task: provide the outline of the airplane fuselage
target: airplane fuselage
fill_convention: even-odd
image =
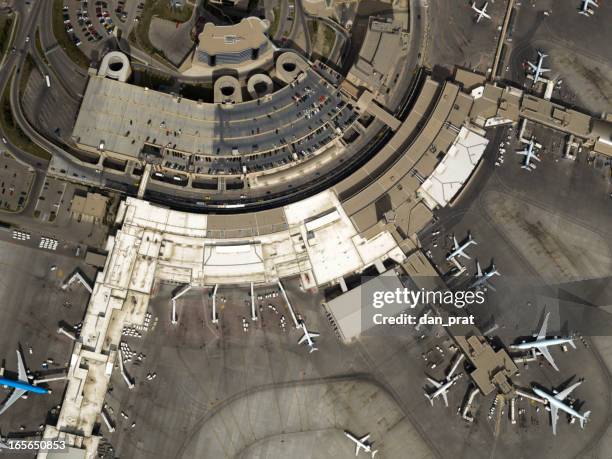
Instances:
[[[533,388],[534,393],[538,395],[548,401],[548,403],[578,419],[586,422],[586,417],[582,415],[575,410],[570,406],[564,403],[553,396],[542,390],[537,388]]]
[[[470,288],[477,287],[479,287],[485,284],[489,279],[498,274],[496,271],[490,271],[492,272],[485,273],[474,281]]]
[[[546,347],[558,345],[568,344],[573,342],[573,338],[551,338],[551,339],[531,341],[531,342],[522,343],[509,346],[513,349],[522,350],[526,350],[533,349],[541,347]]]
[[[447,392],[451,386],[455,383],[459,376],[460,375],[456,375],[450,379],[436,390],[436,391],[429,395],[427,396],[431,399],[433,399],[437,397],[445,392]]]
[[[44,388],[20,381],[8,379],[0,376],[0,386],[7,386],[12,388],[19,389],[29,392],[39,394],[47,394],[51,392]]]

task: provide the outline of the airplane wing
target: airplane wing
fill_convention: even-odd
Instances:
[[[462,256],[468,259],[470,259],[469,255],[468,255],[462,250],[458,250],[457,254]]]
[[[496,291],[496,288],[487,281],[485,281],[485,283],[488,289],[493,290],[491,291]]]
[[[560,371],[559,370],[552,357],[548,349],[548,347],[544,346],[538,347],[536,346],[538,350],[546,359],[556,371]]]
[[[566,399],[571,392],[583,382],[580,381],[560,392],[556,394],[555,393],[555,398],[558,400],[562,401]]]
[[[478,261],[477,262],[477,275],[478,277],[482,277],[483,276],[481,267]]]
[[[316,338],[320,336],[320,334],[319,333],[311,332],[309,333],[311,338]]]
[[[430,384],[437,388],[441,387],[442,383],[435,380],[429,377],[425,378],[428,380]]]
[[[21,381],[28,382],[28,378],[27,373],[23,359],[22,355],[18,349],[16,352],[17,356],[18,372],[18,379]]]
[[[360,442],[363,443],[368,440],[371,434],[369,432],[368,434],[364,436],[359,439]]]
[[[547,313],[542,325],[540,331],[537,336],[537,340],[541,340],[545,338],[546,338],[547,324],[549,317],[550,313]]]
[[[534,70],[538,67],[534,64],[528,61],[527,63],[531,69],[532,68]]]
[[[11,395],[10,396],[6,401],[0,410],[0,415],[1,415],[11,406],[23,396],[26,392],[25,390],[19,389],[14,389]]]
[[[551,423],[552,427],[553,435],[556,435],[556,426],[558,418],[558,410],[556,406],[551,404],[550,403],[551,415]]]
[[[455,236],[453,236],[454,247],[452,248],[457,249],[459,246],[458,242]]]
[[[448,405],[447,392],[445,391],[443,392],[442,393],[443,399],[446,407],[448,407]]]
[[[355,450],[355,456],[358,456],[360,448],[360,446],[358,443]]]
[[[307,339],[307,334],[305,334],[299,339],[298,344],[300,344],[304,343]]]

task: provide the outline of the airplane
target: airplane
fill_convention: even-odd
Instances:
[[[574,389],[580,385],[583,381],[579,381],[565,390],[555,394],[550,394],[541,389],[534,387],[532,388],[533,392],[547,401],[550,408],[551,416],[551,420],[553,435],[556,435],[556,425],[558,418],[558,411],[559,409],[569,414],[572,418],[576,418],[579,420],[581,428],[583,428],[590,415],[590,411],[585,412],[583,415],[580,414],[569,405],[563,402]]]
[[[528,61],[527,63],[533,72],[532,76],[534,85],[540,81],[543,74],[550,71],[550,69],[542,67],[543,61],[548,56],[544,54],[538,50],[537,52],[538,56],[538,60],[537,64]]]
[[[435,391],[431,393],[424,393],[425,397],[429,400],[432,406],[433,406],[434,399],[441,395],[442,395],[444,402],[446,407],[448,407],[448,400],[447,395],[448,391],[453,384],[459,379],[460,375],[459,374],[452,377],[447,375],[446,382],[441,382],[437,381],[429,377],[425,378],[435,387]]]
[[[377,454],[378,450],[372,450],[373,442],[367,441],[370,436],[370,432],[364,436],[360,438],[355,437],[348,431],[344,431],[344,434],[356,444],[355,455],[357,456],[362,448],[365,453],[370,453],[372,458]]]
[[[472,4],[472,9],[479,14],[476,20],[477,24],[484,17],[491,20],[491,16],[486,13],[486,10],[488,5],[488,1],[483,5],[482,9],[478,9],[476,5],[476,4],[475,0]]]
[[[486,286],[495,292],[495,288],[487,281],[491,278],[496,275],[500,276],[501,275],[497,270],[494,264],[492,264],[490,270],[483,273],[478,261],[477,262],[477,273],[476,280],[471,284],[469,288],[475,288],[477,289],[481,287]]]
[[[589,6],[592,6],[599,7],[599,4],[595,1],[597,0],[583,0],[581,8],[579,12],[579,14],[589,17],[588,16],[595,14],[593,10],[589,9]]]
[[[548,349],[549,346],[558,345],[569,343],[572,347],[576,348],[572,338],[553,338],[547,339],[546,336],[547,324],[550,313],[547,313],[542,326],[534,341],[528,342],[524,342],[520,344],[510,346],[511,349],[524,350],[530,350],[535,354],[536,350],[540,352],[553,367],[557,372],[559,370],[552,357]]]
[[[21,353],[17,349],[18,376],[18,380],[8,379],[0,375],[0,386],[7,386],[15,389],[14,390],[0,410],[0,415],[4,413],[5,411],[25,394],[29,392],[40,394],[48,394],[51,392],[47,389],[30,384]]]
[[[300,321],[298,326],[301,328],[304,333],[298,342],[300,344],[306,343],[309,348],[309,353],[311,353],[319,349],[315,347],[315,343],[314,338],[320,337],[319,333],[311,332],[307,330],[306,326],[304,321]]]
[[[468,233],[468,239],[463,245],[459,246],[458,242],[455,236],[453,236],[453,243],[454,243],[452,252],[447,256],[446,260],[449,261],[454,260],[454,258],[458,256],[462,256],[467,259],[471,258],[466,254],[464,250],[471,245],[477,245],[477,242],[472,238],[471,233]]]
[[[535,142],[533,138],[529,140],[528,146],[526,149],[516,152],[517,154],[525,156],[525,163],[520,167],[529,171],[536,169],[536,165],[531,163],[531,159],[536,159],[539,163],[541,160],[536,154],[534,150],[535,148]]]

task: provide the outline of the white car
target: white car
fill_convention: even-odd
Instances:
[[[25,39],[26,44],[28,41],[29,43],[30,37],[28,34]]]
[[[2,142],[5,144],[7,144],[7,139],[4,137],[2,137]]]

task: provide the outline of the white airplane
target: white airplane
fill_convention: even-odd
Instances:
[[[488,5],[488,1],[483,5],[482,9],[479,9],[476,5],[476,4],[475,0],[472,4],[472,9],[479,14],[476,20],[477,24],[483,17],[491,20],[491,16],[486,13],[486,10]]]
[[[495,288],[487,281],[491,278],[496,275],[500,276],[500,274],[497,270],[494,264],[492,264],[490,269],[483,273],[478,261],[476,263],[477,267],[477,271],[476,280],[471,284],[469,288],[475,288],[477,289],[485,286],[495,292]]]
[[[304,333],[298,342],[299,345],[305,343],[309,348],[309,353],[319,350],[315,346],[314,338],[320,337],[319,333],[311,332],[307,330],[306,326],[304,321],[300,321],[299,326]]]
[[[534,139],[530,139],[527,147],[523,150],[515,152],[518,154],[525,156],[525,160],[521,168],[525,169],[529,171],[533,170],[536,168],[535,164],[532,164],[531,161],[533,159],[539,162],[542,160],[536,155],[535,150],[536,145]]]
[[[549,346],[560,345],[569,343],[572,347],[576,348],[572,338],[553,338],[547,339],[546,336],[547,324],[550,313],[547,313],[539,333],[535,335],[536,339],[530,342],[524,342],[520,344],[510,346],[511,349],[524,350],[530,350],[535,354],[536,350],[540,352],[553,367],[555,370],[560,371],[559,370],[552,357],[548,349]]]
[[[465,253],[465,249],[471,245],[477,245],[477,242],[472,238],[471,233],[468,233],[468,239],[463,245],[459,246],[458,242],[455,236],[453,236],[453,249],[446,259],[450,261],[454,259],[458,256],[462,256],[467,259],[471,258]]]
[[[582,3],[581,10],[580,8],[579,14],[583,15],[588,17],[589,16],[594,14],[594,11],[589,8],[590,6],[599,7],[599,4],[594,0],[583,0]]]
[[[448,401],[447,394],[451,386],[459,379],[460,375],[456,375],[452,378],[449,374],[445,382],[439,382],[429,377],[425,378],[435,387],[435,391],[431,393],[425,392],[425,396],[430,402],[433,407],[434,399],[441,395],[443,398],[446,407],[448,407]]]
[[[370,453],[372,458],[377,454],[378,450],[372,450],[373,442],[367,441],[370,436],[370,432],[364,436],[360,438],[355,437],[348,431],[344,431],[344,434],[356,444],[355,455],[357,456],[362,448],[365,453]]]
[[[531,76],[533,80],[534,85],[540,81],[543,74],[550,71],[550,69],[542,67],[543,61],[548,56],[544,54],[538,50],[537,52],[538,56],[538,60],[537,64],[528,61],[527,63],[530,68],[533,72]]]
[[[582,380],[564,390],[555,394],[550,394],[538,388],[534,387],[533,392],[547,401],[550,408],[551,416],[551,420],[553,435],[556,435],[556,425],[558,418],[558,411],[559,409],[569,414],[571,417],[579,420],[581,428],[583,428],[590,415],[590,411],[585,412],[583,415],[580,414],[569,405],[564,403],[564,401],[572,391],[582,383]]]

